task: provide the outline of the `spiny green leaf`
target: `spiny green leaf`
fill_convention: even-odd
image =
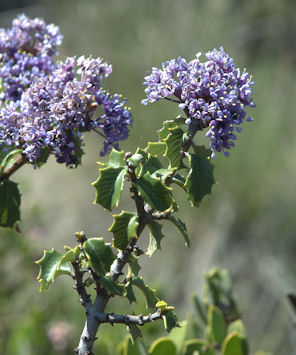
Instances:
[[[174,120],[168,120],[163,122],[163,127],[159,130],[157,131],[160,139],[162,140],[166,139],[169,134],[170,134],[170,130],[168,129],[172,129],[180,126],[184,124],[185,123],[185,119],[181,118],[178,118]]]
[[[176,327],[178,327],[177,319],[174,311],[172,310],[168,310],[162,317],[164,322],[164,326],[167,332],[169,332]]]
[[[226,326],[222,312],[215,306],[211,304],[210,306],[209,304],[208,315],[208,324],[210,328],[210,333],[211,337],[217,344],[221,345],[225,337],[226,333]]]
[[[138,276],[138,274],[141,269],[141,268],[138,262],[138,257],[132,254],[129,256],[129,260],[128,262],[130,269],[129,276]]]
[[[160,169],[156,171],[152,174],[152,177],[159,178],[162,180],[160,181],[165,181],[169,176],[173,174],[176,169],[174,168],[172,169]]]
[[[137,238],[137,228],[139,224],[138,221],[138,216],[129,212],[123,211],[118,215],[113,215],[114,219],[112,226],[108,230],[113,233],[114,237],[113,244],[116,248],[122,250],[126,247],[128,243],[131,238]]]
[[[96,190],[96,198],[94,202],[99,204],[110,211],[116,206],[118,206],[121,196],[123,188],[124,180],[127,171],[125,168],[119,167],[117,168],[109,167],[107,168],[100,169],[100,175],[98,179],[92,184]]]
[[[136,183],[137,188],[140,194],[147,203],[154,209],[159,211],[163,211],[167,210],[171,208],[174,201],[172,198],[170,193],[171,189],[164,185],[159,178],[154,178],[148,173],[137,180]]]
[[[247,355],[248,353],[248,349],[247,344],[245,338],[241,337],[237,332],[233,332],[226,337],[222,345],[222,355]]]
[[[209,159],[211,157],[212,151],[204,146],[198,146],[194,145],[193,147],[194,151],[198,156],[202,158]]]
[[[70,262],[70,263],[74,262],[77,256],[79,255],[80,251],[78,246],[72,249],[69,249],[62,257],[60,263],[60,265]]]
[[[148,142],[147,151],[149,154],[156,157],[161,156],[165,153],[166,149],[167,146],[165,142]]]
[[[90,264],[93,268],[98,274],[103,275],[110,270],[110,267],[115,258],[115,256],[109,244],[105,243],[103,238],[89,238],[83,244],[83,248],[89,259]]]
[[[146,301],[146,304],[147,308],[155,308],[155,304],[157,303],[158,299],[155,294],[155,290],[154,290],[150,288],[146,285],[145,284],[142,278],[143,277],[134,277],[132,280],[133,285],[134,285],[140,289],[143,293]]]
[[[162,337],[154,341],[149,349],[148,354],[151,355],[175,355],[177,354],[177,350],[176,346],[172,340],[168,337]]]
[[[17,186],[18,184],[9,180],[6,180],[0,183],[0,226],[4,227],[8,227],[12,228],[16,221],[20,220],[20,210],[21,196]]]
[[[124,157],[125,157],[125,153],[122,151],[118,151],[114,149],[113,148],[109,156],[109,161],[106,163],[102,163],[98,162],[99,165],[104,165],[102,166],[117,168],[122,167],[122,168],[126,166],[126,163]]]
[[[182,144],[183,133],[184,134],[183,130],[179,128],[175,128],[170,130],[170,134],[168,136],[165,140],[167,147],[165,154],[165,155],[168,159],[170,162],[170,168],[179,168],[181,163],[181,157],[180,153]]]
[[[62,274],[66,274],[71,275],[71,267],[70,263],[65,263],[61,266],[61,262],[63,255],[53,249],[50,251],[44,251],[44,254],[42,258],[36,262],[39,266],[40,270],[37,279],[41,284],[40,291],[47,289],[50,283],[53,282],[55,278]]]
[[[129,281],[125,284],[125,292],[126,290],[125,296],[129,301],[130,303],[135,302],[136,302],[136,298],[133,291],[132,283],[133,282]]]
[[[190,240],[188,235],[187,230],[185,223],[184,223],[178,218],[177,220],[174,216],[170,215],[169,218],[169,219],[179,230],[182,234],[184,238],[186,247],[187,246],[190,247]]]
[[[165,237],[163,233],[161,232],[162,226],[162,225],[155,221],[153,221],[148,225],[150,232],[150,238],[147,254],[151,257],[153,254],[157,249],[161,249],[161,245],[160,244],[161,240]]]
[[[151,156],[148,157],[143,164],[142,170],[140,176],[141,176],[148,172],[151,174],[152,174],[156,171],[160,169],[162,169],[162,167],[161,163],[158,158]]]
[[[132,342],[134,343],[137,338],[142,337],[143,337],[143,336],[140,329],[134,324],[130,324],[128,327]]]
[[[111,296],[116,295],[123,296],[124,292],[124,286],[122,285],[120,285],[113,281],[111,277],[109,276],[105,276],[100,278],[100,282],[101,284],[107,291]]]
[[[193,206],[199,207],[198,206],[204,196],[211,193],[212,186],[215,182],[213,175],[213,171],[214,167],[213,166],[208,159],[199,156],[195,154],[189,154],[189,160],[190,170],[186,180],[185,186],[188,192],[188,200],[190,200]]]

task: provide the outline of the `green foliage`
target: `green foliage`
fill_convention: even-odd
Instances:
[[[181,150],[183,142],[183,135],[184,133],[182,129],[178,128],[172,128],[174,129],[169,129],[170,134],[166,137],[165,141],[167,145],[167,149],[166,150],[165,155],[168,159],[170,163],[170,168],[179,168],[181,165]]]
[[[4,227],[8,227],[12,228],[16,221],[20,220],[20,210],[21,196],[17,186],[18,184],[9,180],[4,180],[6,181],[0,182],[0,226]]]
[[[189,154],[189,160],[190,170],[188,175],[184,186],[185,186],[188,192],[188,200],[191,200],[192,205],[198,207],[200,203],[204,196],[211,193],[212,186],[215,182],[213,175],[213,171],[214,167],[207,158],[201,156],[196,154]]]
[[[182,234],[184,238],[186,246],[190,247],[190,240],[188,235],[186,226],[179,218],[177,219],[173,216],[171,215],[169,218],[169,219],[179,230]]]
[[[93,268],[99,275],[103,275],[110,270],[110,267],[115,258],[115,256],[109,244],[105,243],[103,238],[90,238],[83,243],[83,249],[86,253],[89,260],[90,264]]]
[[[225,337],[226,331],[226,326],[224,318],[222,312],[215,306],[211,304],[208,309],[208,323],[210,332],[210,336],[213,341],[218,344],[221,345]]]
[[[128,243],[131,238],[137,238],[137,228],[139,224],[138,221],[138,216],[129,212],[123,211],[118,215],[113,215],[114,221],[112,225],[108,230],[113,233],[114,237],[113,241],[113,245],[117,248],[121,250],[125,249]]]
[[[124,182],[124,178],[127,172],[125,168],[121,167],[108,167],[106,168],[100,169],[100,175],[98,179],[92,184],[96,190],[96,196],[95,203],[102,205],[106,209],[110,211],[116,206],[118,206],[120,200]]]
[[[236,332],[233,332],[228,335],[225,339],[222,346],[222,355],[247,355],[248,353],[247,346],[245,338],[240,335]]]
[[[136,185],[140,195],[153,209],[160,211],[164,211],[169,210],[172,206],[174,201],[173,200],[170,193],[171,189],[167,187],[163,184],[159,178],[154,178],[148,172],[136,181]]]
[[[40,291],[42,291],[48,288],[49,284],[53,282],[58,275],[64,274],[71,275],[71,267],[69,262],[62,263],[63,254],[59,253],[53,249],[50,251],[44,251],[44,254],[42,258],[36,262],[39,266],[40,270],[39,274],[37,278],[41,284]]]
[[[146,301],[146,307],[149,308],[155,308],[156,304],[158,301],[158,299],[154,290],[148,287],[144,282],[142,277],[134,277],[132,280],[132,284],[136,286],[136,287],[140,289],[144,296]]]
[[[155,221],[153,221],[148,225],[150,232],[150,238],[147,254],[151,257],[153,254],[157,249],[161,249],[161,245],[160,244],[161,240],[165,237],[161,230],[162,229],[162,225],[159,223]]]
[[[2,145],[0,145],[0,175],[4,170],[4,169],[8,168],[12,165],[15,160],[15,156],[19,155],[22,151],[21,149],[15,149],[12,145],[11,147],[7,147]]]
[[[166,337],[163,337],[158,339],[150,346],[148,353],[150,355],[166,355],[170,354],[171,355],[175,355],[177,354],[177,350],[176,346],[172,340],[170,338]]]

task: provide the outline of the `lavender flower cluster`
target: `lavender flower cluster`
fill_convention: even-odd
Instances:
[[[113,147],[118,148],[118,141],[127,139],[132,119],[130,109],[126,106],[126,102],[119,94],[112,95],[104,88],[102,81],[112,73],[112,66],[104,62],[99,58],[71,57],[58,64],[48,58],[56,52],[56,45],[61,39],[57,29],[51,25],[47,27],[40,19],[30,20],[23,15],[17,20],[13,21],[13,30],[2,30],[2,35],[8,34],[7,40],[13,43],[7,44],[7,48],[14,47],[13,51],[5,51],[5,55],[12,52],[18,53],[17,47],[24,48],[23,43],[30,43],[31,48],[36,48],[32,58],[36,55],[36,62],[32,61],[28,72],[21,70],[22,65],[14,58],[12,68],[9,61],[3,62],[1,70],[4,89],[4,96],[5,102],[0,109],[0,145],[20,147],[29,161],[35,163],[44,151],[55,154],[57,162],[75,166],[79,161],[82,150],[82,132],[94,130],[104,137],[104,145],[100,155],[103,155]],[[38,28],[42,29],[37,37],[38,41],[28,41],[27,29],[35,28],[35,36]],[[44,53],[40,57],[44,58],[46,65],[41,66],[38,53]],[[16,90],[9,90],[14,79]],[[16,41],[12,33],[19,34]],[[15,64],[18,71],[12,70]],[[49,31],[53,36],[49,37]],[[24,77],[28,78],[26,83]],[[34,77],[32,73],[37,73]]]
[[[246,117],[246,113],[245,109],[247,106],[254,107],[255,105],[252,100],[252,88],[253,83],[251,77],[245,70],[241,73],[235,66],[232,59],[224,51],[223,46],[218,50],[214,50],[206,53],[207,61],[202,63],[199,58],[201,53],[196,54],[196,59],[189,62],[180,57],[163,63],[162,69],[152,68],[152,73],[146,76],[143,85],[146,86],[145,91],[148,97],[141,102],[145,105],[149,102],[154,102],[160,99],[165,99],[179,103],[180,108],[185,111],[187,118],[185,122],[187,125],[202,124],[203,128],[210,127],[206,134],[211,140],[212,158],[216,157],[216,152],[223,152],[227,157],[229,154],[228,150],[233,147],[236,136],[234,132],[241,132],[240,126]],[[250,121],[253,119],[247,116],[246,121]]]
[[[58,54],[57,50],[57,46],[61,44],[62,40],[62,36],[59,32],[59,28],[52,24],[48,25],[41,19],[37,18],[32,20],[24,15],[21,15],[12,22],[12,27],[8,29],[0,29],[0,76],[4,91],[0,96],[0,100],[5,101],[16,101],[20,99],[22,93],[33,81],[37,77],[42,77],[46,76],[56,68],[56,64],[53,58],[54,55]]]

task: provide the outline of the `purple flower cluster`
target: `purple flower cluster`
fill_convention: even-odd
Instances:
[[[102,80],[112,72],[112,67],[103,62],[101,58],[96,59],[81,57],[77,59],[73,57],[60,64],[48,77],[37,78],[22,95],[20,101],[11,102],[3,107],[0,112],[0,141],[8,145],[20,146],[30,162],[35,162],[40,156],[42,148],[48,148],[55,155],[58,162],[68,165],[77,164],[82,144],[82,132],[86,131],[95,130],[105,138],[102,155],[108,151],[112,146],[118,147],[118,140],[126,139],[128,135],[128,128],[132,122],[130,110],[125,106],[125,100],[121,100],[119,95],[112,96],[102,86]],[[97,108],[101,108],[101,113],[96,116]]]
[[[197,54],[196,59],[188,62],[183,58],[173,59],[163,64],[162,69],[152,68],[152,73],[146,76],[144,84],[146,88],[147,99],[141,101],[145,105],[149,102],[154,102],[160,99],[165,99],[179,103],[180,108],[185,111],[187,118],[185,123],[189,125],[193,125],[197,123],[202,124],[203,128],[209,127],[209,131],[205,135],[211,139],[212,158],[216,157],[215,152],[219,152],[223,151],[226,156],[229,156],[228,150],[235,145],[233,141],[236,139],[235,131],[240,132],[241,128],[240,126],[246,116],[245,108],[248,106],[254,107],[255,105],[252,100],[252,88],[253,83],[251,77],[246,71],[240,72],[233,63],[233,59],[228,56],[221,46],[220,50],[214,50],[205,54],[208,60],[203,63],[199,60],[200,53]],[[250,121],[253,119],[249,117],[245,120]]]
[[[118,148],[118,141],[128,138],[129,127],[132,123],[131,113],[124,100],[117,94],[112,96],[102,85],[103,79],[109,76],[112,71],[112,66],[104,63],[101,58],[72,57],[58,64],[52,58],[57,52],[56,47],[61,43],[62,37],[59,33],[58,28],[52,25],[46,25],[42,19],[29,19],[24,14],[13,21],[12,29],[0,29],[0,89],[0,147],[11,146],[21,148],[29,161],[35,163],[42,156],[42,152],[49,154],[55,154],[57,162],[75,166],[79,161],[82,151],[82,132],[93,130],[104,137],[103,155],[113,147]]]
[[[57,54],[57,46],[61,44],[62,38],[58,28],[52,24],[48,25],[40,18],[30,19],[24,15],[21,15],[12,22],[12,27],[8,29],[0,29],[0,77],[4,91],[0,96],[0,101],[18,101],[23,91],[38,77],[43,77],[48,75],[55,69],[56,65],[53,56]]]

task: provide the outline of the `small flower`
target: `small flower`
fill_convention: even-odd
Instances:
[[[246,114],[245,108],[248,106],[254,107],[255,105],[252,100],[252,87],[253,83],[250,75],[244,70],[242,74],[233,64],[233,59],[231,59],[221,46],[220,50],[214,50],[206,53],[207,62],[201,62],[199,58],[201,54],[199,52],[195,59],[189,62],[180,57],[169,61],[163,64],[162,69],[152,68],[152,72],[146,76],[143,85],[146,86],[145,91],[147,98],[142,101],[143,105],[163,99],[177,102],[180,108],[185,111],[187,118],[185,122],[188,125],[195,121],[201,121],[204,127],[210,127],[206,135],[211,140],[212,158],[216,157],[215,152],[219,152],[223,151],[226,156],[230,155],[228,151],[233,146],[236,139],[235,131],[240,133],[241,129],[240,126],[244,120],[249,121],[253,119],[249,117],[245,120]]]
[[[30,19],[24,15],[21,15],[12,22],[12,27],[8,29],[0,28],[0,78],[3,82],[4,93],[1,97],[1,101],[18,101],[25,89],[29,87],[32,82],[38,77],[46,77],[57,67],[53,56],[57,54],[57,46],[61,44],[62,38],[58,28],[52,24],[48,25],[40,18]]]

